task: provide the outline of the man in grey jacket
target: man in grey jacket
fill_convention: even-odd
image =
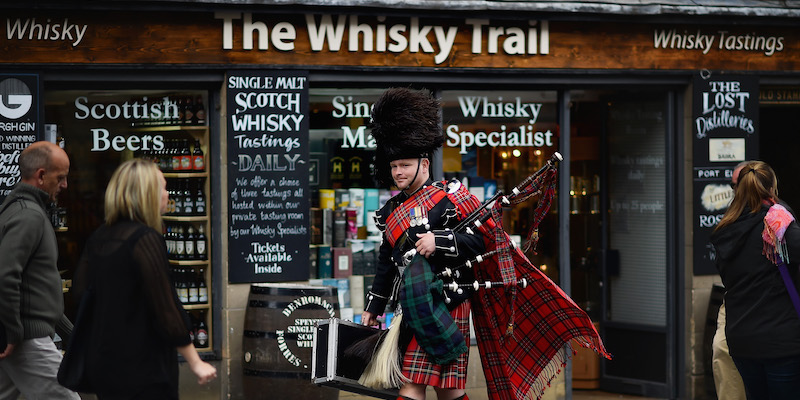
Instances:
[[[56,376],[62,357],[51,338],[58,327],[60,333],[69,334],[72,326],[63,314],[64,307],[61,280],[57,265],[58,251],[56,238],[47,210],[55,202],[60,191],[66,188],[70,162],[64,150],[51,142],[35,142],[18,156],[21,179],[0,207],[0,307],[0,319],[7,341],[5,348],[0,349],[0,400],[15,400],[21,392],[27,399],[80,399],[77,394],[59,385]]]

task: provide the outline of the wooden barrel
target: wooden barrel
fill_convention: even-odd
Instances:
[[[338,399],[338,390],[313,384],[311,380],[313,335],[316,321],[339,316],[337,288],[331,287],[285,284],[252,284],[250,291],[245,316],[243,335],[243,391],[246,399],[286,399],[325,400]]]

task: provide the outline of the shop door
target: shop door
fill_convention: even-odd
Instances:
[[[600,386],[605,390],[661,398],[673,398],[675,394],[676,337],[674,303],[674,247],[671,237],[672,226],[670,193],[676,193],[671,183],[669,131],[675,119],[669,106],[671,97],[663,92],[648,94],[638,94],[621,97],[617,95],[607,101],[603,159],[605,187],[602,194],[603,228],[601,265],[602,299],[601,333],[608,349],[614,356],[613,361],[602,360]]]
[[[800,149],[800,106],[796,100],[794,104],[775,104],[762,107],[759,112],[759,158],[769,164],[774,169],[778,179],[779,197],[792,207],[796,214],[800,211],[800,181],[797,177],[800,166],[800,159],[795,151],[786,149]]]

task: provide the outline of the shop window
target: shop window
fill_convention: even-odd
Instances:
[[[378,188],[372,177],[372,166],[375,144],[367,129],[372,106],[385,89],[335,89],[313,88],[309,90],[310,100],[310,149],[309,185],[311,193],[311,236],[309,277],[312,284],[334,286],[338,288],[342,319],[357,320],[363,310],[364,293],[369,287],[374,276],[381,236],[373,220],[374,211],[387,201],[392,194],[387,188]]]
[[[209,166],[205,155],[209,152],[208,92],[196,90],[60,90],[45,92],[45,120],[44,139],[59,143],[69,155],[71,163],[67,189],[60,195],[57,233],[59,245],[59,268],[68,282],[87,239],[104,221],[104,193],[112,174],[120,163],[135,157],[149,159],[158,164],[166,178],[171,200],[164,219],[164,233],[172,269],[172,277],[181,300],[194,321],[196,329],[208,331],[208,335],[196,335],[198,351],[213,352],[211,336],[213,330],[211,286],[210,229]],[[78,300],[66,293],[68,316],[74,310]]]
[[[443,151],[442,167],[445,177],[459,177],[480,200],[488,199],[498,190],[507,193],[524,179],[541,168],[558,148],[557,95],[556,91],[493,91],[472,90],[468,91],[442,91],[441,98],[446,142]],[[540,240],[536,249],[527,255],[536,266],[557,282],[558,278],[558,223],[556,213],[557,197],[553,202],[550,211],[539,226]],[[532,200],[503,211],[503,222],[505,230],[520,244],[528,234],[536,203]]]
[[[570,237],[571,295],[578,305],[586,311],[596,321],[600,320],[601,300],[601,279],[602,229],[601,196],[604,178],[603,169],[603,141],[606,117],[606,104],[602,101],[600,93],[593,91],[573,91],[571,95],[570,112],[570,170],[569,191]]]

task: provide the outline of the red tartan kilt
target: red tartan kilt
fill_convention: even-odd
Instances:
[[[427,354],[418,344],[415,338],[410,343],[404,355],[402,370],[404,375],[414,383],[443,388],[464,389],[466,385],[468,358],[469,352],[462,353],[455,362],[444,365],[438,365],[431,362]],[[470,306],[469,301],[465,301],[450,313],[464,337],[469,348],[470,342],[470,331],[469,324]]]

